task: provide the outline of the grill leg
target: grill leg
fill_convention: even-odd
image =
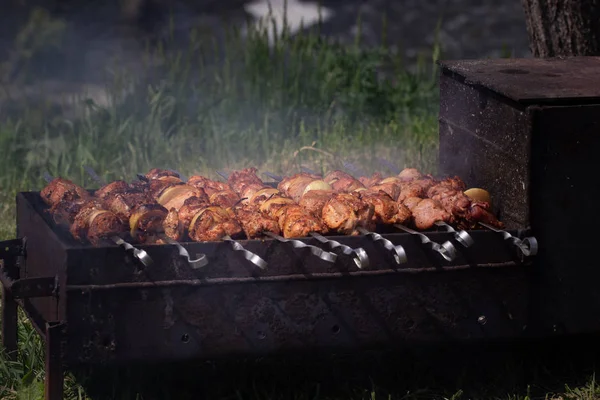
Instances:
[[[2,287],[2,327],[1,331],[2,337],[2,345],[10,361],[11,360],[16,360],[18,339],[17,332],[18,327],[17,308],[17,304],[9,289]]]
[[[63,400],[63,386],[64,380],[62,360],[62,330],[65,324],[58,322],[51,322],[46,324],[45,357],[45,400]]]

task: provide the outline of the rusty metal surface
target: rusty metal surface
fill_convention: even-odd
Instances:
[[[529,180],[531,135],[529,118],[526,112],[470,86],[466,85],[446,74],[440,76],[439,149],[439,169],[442,174],[462,176],[469,187],[482,187],[490,192],[494,201],[495,212],[508,227],[514,229],[525,229],[529,222]]]
[[[265,283],[179,288],[149,288],[141,290],[70,292],[70,334],[66,356],[71,363],[105,363],[134,361],[209,358],[230,355],[261,355],[283,352],[302,352],[326,349],[387,347],[396,348],[415,343],[523,337],[527,306],[527,287],[524,269],[484,271],[463,271],[416,275],[383,276],[311,281],[285,281]]]
[[[600,98],[600,57],[570,57],[572,58],[530,59],[492,59],[443,61],[439,63],[448,73],[457,75],[469,85],[482,87],[502,95],[514,101],[524,104],[561,104],[591,102],[598,102]]]

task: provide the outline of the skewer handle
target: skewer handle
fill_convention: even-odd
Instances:
[[[354,164],[349,162],[344,161],[342,162],[344,167],[344,168],[351,172],[353,175],[364,176],[365,176],[365,174],[362,168],[359,167]]]
[[[508,241],[518,248],[521,253],[525,256],[535,256],[538,252],[538,243],[536,238],[532,236],[530,237],[525,237],[524,239],[520,239],[512,235],[508,232],[503,230],[498,229],[487,224],[479,222],[479,224],[501,235],[503,239]]]
[[[381,243],[383,247],[393,255],[395,262],[399,265],[407,262],[408,261],[406,253],[404,249],[401,245],[395,245],[390,241],[379,234],[374,232],[371,232],[363,228],[358,228],[359,232],[363,234],[368,238],[376,242]]]
[[[383,158],[377,158],[378,162],[384,167],[388,168],[392,173],[396,175],[400,174],[401,170],[395,165],[389,161]]]
[[[229,174],[224,171],[222,171],[219,170],[215,172],[224,179],[227,180],[229,175]]]
[[[333,253],[324,250],[315,246],[308,245],[298,240],[288,239],[275,234],[271,232],[265,232],[265,236],[266,235],[281,242],[287,243],[291,244],[293,248],[308,248],[312,254],[321,259],[327,262],[333,263],[337,260],[337,255]]]
[[[117,236],[110,237],[114,243],[122,247],[127,251],[131,251],[136,259],[138,259],[146,268],[153,264],[153,261],[149,255],[143,250],[141,250],[133,246],[129,243],[125,241],[121,238]]]
[[[474,240],[466,231],[462,230],[456,231],[453,227],[446,223],[442,221],[435,221],[435,225],[444,229],[448,232],[453,233],[456,240],[462,245],[467,248],[474,244]]]
[[[170,244],[175,246],[178,250],[179,255],[185,259],[188,263],[192,269],[198,269],[208,265],[208,257],[204,254],[196,254],[197,259],[192,259],[190,255],[187,250],[181,244],[174,240],[170,238],[165,236],[164,239]]]
[[[322,243],[329,246],[332,250],[335,249],[339,249],[344,255],[351,256],[354,262],[358,268],[369,267],[369,259],[367,254],[364,249],[359,247],[355,249],[341,243],[337,241],[329,239],[315,232],[312,232],[309,234]]]
[[[97,183],[101,185],[105,185],[105,183],[103,179],[99,177],[92,167],[85,165],[87,166],[83,166],[84,169],[89,176]]]
[[[422,244],[429,246],[432,250],[440,254],[445,260],[449,261],[453,261],[456,257],[456,250],[453,244],[449,240],[441,244],[432,241],[425,235],[419,232],[413,230],[400,224],[394,224],[395,227],[404,231],[411,234],[418,236],[420,239]]]
[[[231,244],[231,245],[234,250],[242,253],[245,259],[249,261],[261,269],[266,269],[267,265],[268,265],[266,261],[256,254],[251,252],[247,250],[238,242],[234,240],[229,236],[225,236],[222,240]]]
[[[307,167],[303,166],[300,167],[300,168],[303,172],[314,175],[322,175]]]

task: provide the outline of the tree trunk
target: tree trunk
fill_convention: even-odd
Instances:
[[[531,51],[535,57],[580,56],[600,56],[600,0],[521,0],[525,13]]]

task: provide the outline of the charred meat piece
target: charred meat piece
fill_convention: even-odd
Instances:
[[[231,190],[227,190],[223,191],[214,193],[209,196],[209,203],[212,205],[219,206],[225,208],[229,208],[234,206],[240,202],[240,197],[236,193]]]
[[[302,190],[297,189],[294,191],[302,193],[305,187],[312,181],[321,180],[321,176],[317,175],[305,173],[300,173],[287,177],[286,177],[278,184],[277,189],[282,193],[289,197],[293,197],[290,194],[290,186],[301,186]]]
[[[179,217],[179,213],[177,209],[171,208],[168,213],[163,223],[164,234],[169,238],[176,241],[180,241],[184,238],[185,234],[185,228]]]
[[[179,174],[171,170],[160,169],[158,168],[153,168],[144,176],[149,180],[163,179],[164,178],[171,177],[178,178],[180,182],[181,181],[180,177],[181,178]]]
[[[266,200],[260,205],[259,210],[266,215],[272,218],[278,218],[279,214],[278,213],[279,210],[287,206],[296,205],[296,204],[292,199],[287,197],[282,197],[274,196]]]
[[[359,192],[360,198],[374,207],[373,221],[377,224],[403,224],[410,220],[412,215],[410,210],[407,207],[400,203],[395,201],[390,195],[383,191],[378,191],[368,190]]]
[[[204,199],[197,197],[191,197],[186,199],[182,207],[178,211],[178,217],[183,226],[185,230],[187,230],[194,216],[201,210],[209,206],[209,205]]]
[[[310,232],[314,232],[324,234],[328,231],[327,226],[323,223],[321,219],[312,214],[299,205],[287,205],[280,208],[276,211],[274,217],[278,219],[278,224],[284,237],[288,238],[297,237],[307,237]]]
[[[47,205],[52,206],[62,201],[72,202],[80,199],[89,200],[92,196],[85,189],[80,186],[75,184],[70,180],[58,177],[54,179],[41,190],[40,195]]]
[[[100,188],[94,192],[94,196],[101,199],[104,199],[114,194],[121,193],[125,193],[129,191],[134,190],[128,183],[122,180],[118,180],[109,183]]]
[[[250,239],[262,236],[264,232],[270,232],[279,235],[281,231],[277,220],[269,217],[259,212],[257,212],[255,207],[249,206],[242,206],[234,208],[234,215],[241,225],[246,236]]]
[[[323,208],[328,201],[334,196],[335,192],[332,190],[315,190],[307,192],[300,200],[298,204],[316,216],[320,218],[322,217]]]
[[[193,197],[197,197],[206,201],[208,200],[206,193],[200,188],[185,184],[175,185],[167,187],[161,192],[160,192],[156,198],[157,202],[168,210],[172,208],[179,210],[187,199]]]
[[[257,175],[257,169],[253,167],[251,168],[247,168],[237,171],[232,172],[228,177],[227,182],[232,189],[242,197],[247,197],[242,194],[248,186],[253,185],[257,187],[262,187],[265,185],[262,181]]]
[[[427,197],[427,191],[430,187],[434,186],[437,182],[432,178],[428,177],[424,177],[419,179],[408,181],[401,183],[401,191],[398,197],[397,201],[403,202],[405,198],[414,197],[418,197],[423,198]]]
[[[383,176],[379,173],[375,173],[370,177],[359,177],[358,179],[364,186],[364,187],[368,188],[375,185],[382,180],[383,180]]]
[[[76,215],[73,222],[70,227],[70,233],[76,240],[83,241],[86,239],[94,245],[98,245],[104,239],[126,232],[126,226],[117,215],[103,208],[100,202],[92,200],[87,202]]]
[[[440,203],[432,199],[422,199],[417,204],[413,206],[411,210],[412,212],[414,226],[420,230],[427,230],[432,228],[436,221],[442,221],[450,224],[452,215],[445,210]]]
[[[357,189],[366,187],[360,181],[348,174],[342,171],[336,170],[327,174],[323,179],[327,183],[331,186],[333,190],[340,192],[351,192]]]
[[[240,225],[224,208],[215,206],[210,206],[204,208],[195,214],[189,226],[189,235],[192,240],[197,241],[218,241],[227,235],[234,237],[242,233],[242,229]]]
[[[203,189],[209,197],[216,192],[230,191],[234,190],[226,183],[213,180],[207,178],[199,175],[195,175],[188,178],[187,184],[199,188]]]
[[[128,221],[134,208],[135,207],[141,204],[153,204],[157,203],[145,193],[141,192],[126,192],[124,193],[114,193],[105,197],[101,201],[104,207],[117,215],[124,221]]]
[[[359,234],[357,228],[362,227],[368,230],[372,230],[374,226],[373,222],[374,206],[362,200],[358,193],[336,193],[324,206],[322,212],[323,221],[330,230],[346,235],[354,235]]]
[[[242,203],[245,204],[249,203],[256,193],[266,188],[266,187],[263,183],[259,184],[254,183],[247,185],[246,185],[243,190],[239,193]]]
[[[249,198],[248,203],[249,205],[256,206],[260,207],[265,201],[274,197],[280,197],[281,195],[278,189],[270,187],[264,187],[257,191]]]
[[[129,219],[130,234],[134,238],[143,243],[149,241],[153,237],[164,233],[164,225],[163,225],[168,213],[167,209],[158,204],[138,204],[132,210]]]

